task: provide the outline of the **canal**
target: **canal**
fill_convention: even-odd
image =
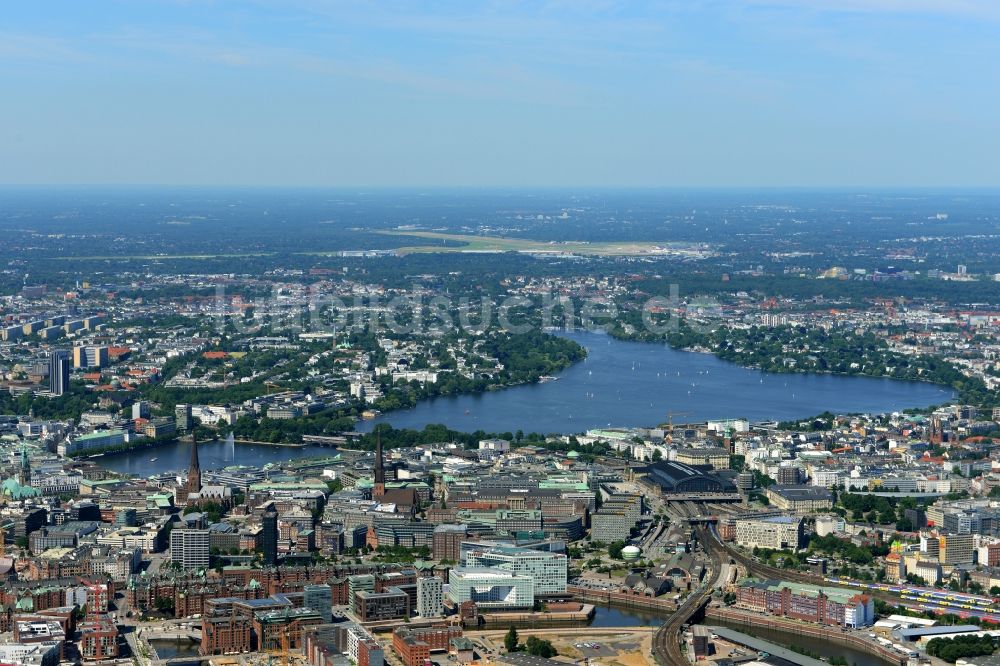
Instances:
[[[884,661],[877,657],[850,647],[784,631],[756,627],[752,628],[739,624],[715,620],[710,623],[725,626],[740,632],[790,648],[820,658],[842,657],[847,660],[848,666],[895,666],[889,662]],[[651,632],[663,623],[664,616],[603,605],[596,605],[595,614],[589,625],[596,628],[631,627],[649,626]]]
[[[191,664],[199,664],[198,660],[200,645],[198,642],[187,639],[153,639],[148,642],[156,651],[158,657],[163,660],[187,657],[192,657]],[[186,666],[186,662],[178,666]]]

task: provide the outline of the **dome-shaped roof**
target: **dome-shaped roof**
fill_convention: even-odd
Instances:
[[[0,491],[4,495],[9,497],[15,500],[19,500],[31,497],[36,497],[41,495],[40,491],[29,486],[22,486],[17,479],[12,477],[4,480],[0,486]]]

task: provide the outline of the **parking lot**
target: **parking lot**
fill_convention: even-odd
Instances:
[[[580,642],[573,645],[583,658],[592,659],[615,657],[619,652],[624,651],[638,650],[639,646],[638,642],[615,642],[614,647],[609,643],[589,642]]]

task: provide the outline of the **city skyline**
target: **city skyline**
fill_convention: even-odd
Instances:
[[[58,0],[8,7],[0,38],[0,564],[0,665],[438,666],[452,664],[685,666],[734,662],[995,666],[1000,656],[1000,186],[1000,6],[986,0],[513,0],[357,3],[340,0]]]

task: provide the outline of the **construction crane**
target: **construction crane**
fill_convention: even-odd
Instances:
[[[274,382],[269,381],[265,381],[264,384],[267,391],[267,395],[271,395],[273,391],[271,390],[279,391],[282,389],[281,385]]]
[[[672,441],[672,437],[674,429],[673,420],[674,416],[686,416],[690,414],[690,412],[684,411],[668,411],[668,436]]]
[[[268,651],[268,666],[273,666],[277,663],[278,666],[289,666],[291,663],[291,652],[289,646],[289,634],[288,627],[282,627],[280,633],[280,649],[276,650],[272,649]]]

